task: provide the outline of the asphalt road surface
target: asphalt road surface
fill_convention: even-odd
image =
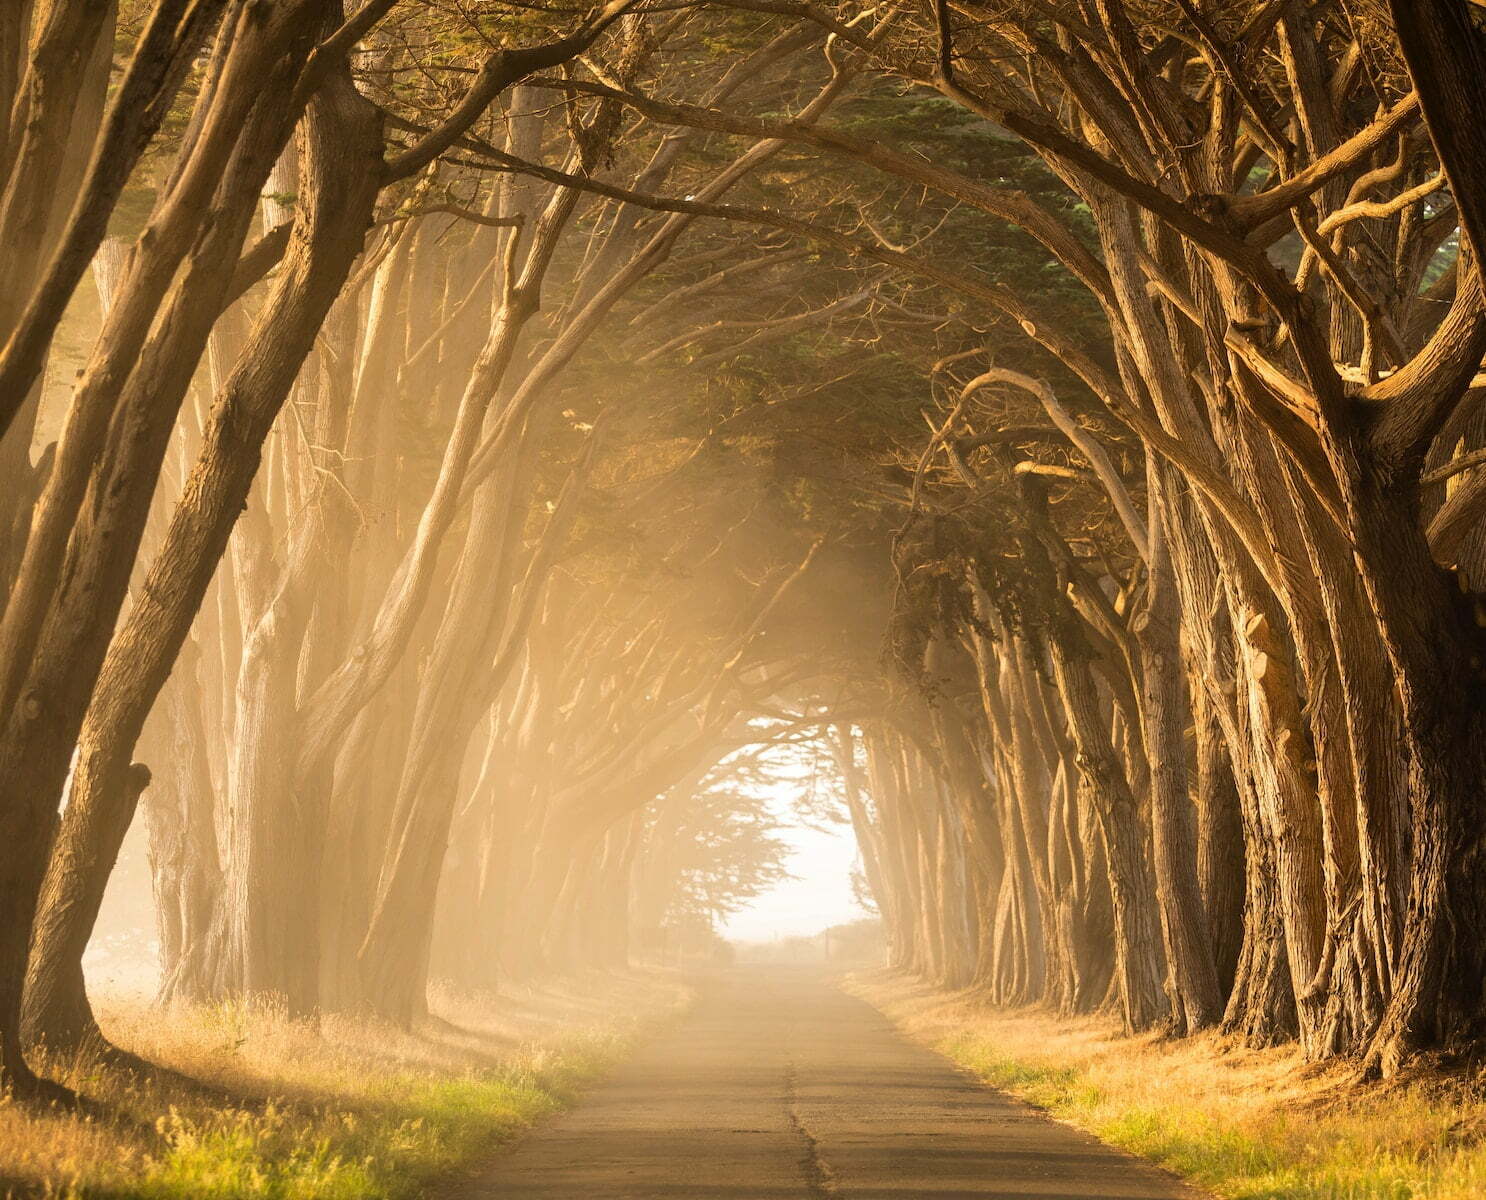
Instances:
[[[797,1198],[980,1200],[1192,1200],[1197,1195],[1175,1179],[975,1082],[936,1054],[903,1038],[872,1006],[843,992],[822,972],[803,968],[761,967],[729,970],[709,979],[695,1008],[568,1112],[539,1127],[474,1180],[449,1194],[451,1200],[767,1200]]]

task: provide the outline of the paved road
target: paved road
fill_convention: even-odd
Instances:
[[[779,1198],[986,1200],[1190,1200],[1196,1194],[1155,1170],[972,1081],[937,1055],[902,1038],[878,1011],[839,990],[820,971],[771,967],[734,969],[709,980],[695,1009],[570,1111],[543,1125],[450,1200],[773,1200]]]

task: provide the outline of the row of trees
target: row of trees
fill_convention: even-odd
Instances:
[[[1227,1026],[1261,1042],[1296,1036],[1312,1057],[1350,1053],[1387,1072],[1423,1049],[1461,1049],[1477,1037],[1486,991],[1480,940],[1459,935],[1480,916],[1481,690],[1479,400],[1486,317],[1473,249],[1481,232],[1480,157],[1466,136],[1484,54],[1479,12],[1465,3],[1232,5],[1079,3],[896,9],[873,34],[851,26],[851,7],[746,5],[801,17],[857,51],[873,73],[859,103],[833,118],[783,121],[604,81],[564,80],[561,92],[607,98],[672,128],[786,141],[837,190],[758,208],[582,184],[654,208],[767,227],[913,284],[914,313],[943,313],[930,332],[895,329],[893,351],[929,377],[928,440],[859,415],[868,446],[832,439],[840,451],[880,455],[878,491],[897,489],[891,656],[920,686],[910,701],[857,674],[829,695],[814,678],[801,710],[865,730],[865,750],[840,753],[867,781],[857,822],[902,963],[1000,996],[1076,1009],[1115,1001],[1130,1028]],[[887,81],[934,93],[937,130],[928,137]],[[919,192],[912,207],[884,199],[905,184]]]
[[[0,15],[0,111],[11,111],[0,234],[19,286],[0,301],[0,406],[6,461],[0,726],[0,1042],[7,1085],[37,1093],[25,1046],[101,1045],[79,962],[135,811],[148,828],[169,1000],[272,994],[297,1014],[342,1007],[417,1020],[431,969],[478,984],[546,966],[621,958],[682,912],[717,910],[770,879],[779,855],[756,808],[758,764],[805,742],[831,751],[898,964],[1008,1001],[1118,1007],[1130,1028],[1230,1026],[1261,1042],[1297,1035],[1311,1055],[1362,1054],[1381,1070],[1476,1034],[1486,949],[1462,936],[1485,906],[1475,794],[1482,769],[1478,380],[1486,330],[1474,245],[1486,193],[1469,127],[1486,55],[1466,0],[1200,3],[841,6],[752,0],[695,8],[619,0],[585,15],[388,0],[156,0],[85,6],[35,0]]]
[[[843,69],[819,54],[827,34],[722,21],[710,59],[687,13],[638,14],[619,1],[580,17],[402,3],[159,3],[25,5],[5,16],[13,121],[5,236],[38,257],[5,332],[6,449],[16,452],[3,645],[6,725],[0,769],[9,836],[0,858],[0,1038],[8,1087],[54,1096],[26,1067],[25,1046],[109,1048],[94,1020],[79,963],[127,828],[142,810],[160,915],[165,1001],[265,995],[298,1014],[340,1007],[414,1021],[436,951],[472,984],[548,964],[622,958],[631,927],[652,940],[679,922],[707,922],[776,876],[782,851],[761,811],[724,813],[757,752],[799,736],[789,722],[758,722],[737,676],[804,561],[760,561],[763,578],[677,579],[673,543],[698,536],[707,496],[672,529],[637,530],[635,518],[667,484],[663,412],[619,409],[573,361],[623,299],[644,299],[638,326],[609,335],[610,353],[641,354],[677,332],[642,318],[664,298],[642,288],[693,221],[593,201],[583,189],[513,171],[511,163],[550,159],[579,179],[601,162],[717,197],[769,164],[776,142],[721,159],[694,136],[651,135],[618,147],[625,110],[613,100],[557,100],[526,82],[555,67],[626,86],[688,61],[713,100],[761,88],[761,67],[792,59],[788,95],[823,108],[842,90]],[[680,269],[715,274],[749,255],[750,242],[707,250]],[[83,345],[71,392],[41,384],[49,355],[53,375]],[[718,821],[665,798],[680,787]],[[472,960],[469,930],[495,948]],[[57,210],[38,231],[42,198]]]
[[[1116,1002],[1129,1029],[1226,1027],[1262,1042],[1297,1036],[1310,1056],[1354,1054],[1386,1072],[1422,1049],[1460,1049],[1478,1035],[1483,1008],[1481,830],[1481,684],[1479,379],[1486,324],[1474,247],[1481,237],[1480,156],[1464,137],[1486,43],[1468,4],[1324,5],[1045,4],[921,11],[879,53],[883,70],[928,86],[1032,151],[1064,188],[1062,205],[892,157],[888,150],[811,129],[800,139],[933,185],[1036,238],[1084,302],[1050,304],[1018,279],[986,279],[916,254],[901,266],[1008,318],[1008,335],[936,366],[930,437],[902,450],[909,514],[894,545],[899,587],[892,648],[921,694],[842,758],[860,778],[866,848],[901,965],[1014,1002],[1044,1001],[1070,1012]]]

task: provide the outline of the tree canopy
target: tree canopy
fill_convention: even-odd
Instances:
[[[1486,769],[1485,464],[1486,302],[1475,248],[1486,235],[1483,9],[1464,0],[1049,0],[851,5],[799,0],[612,0],[599,8],[406,0],[25,0],[0,12],[1,257],[14,284],[0,296],[0,804],[0,1046],[7,1085],[49,1095],[25,1063],[28,1043],[101,1046],[80,965],[110,871],[136,812],[148,831],[168,1002],[271,994],[295,1013],[367,1008],[406,1023],[423,1016],[431,970],[482,985],[559,964],[621,960],[684,919],[709,923],[779,877],[780,848],[764,804],[774,752],[826,762],[898,967],[1005,1002],[1116,1008],[1129,1030],[1222,1028],[1390,1073],[1417,1057],[1476,1045],[1486,1002],[1486,892],[1478,787]]]

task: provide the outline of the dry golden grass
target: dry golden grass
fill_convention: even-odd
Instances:
[[[1157,1161],[1217,1195],[1245,1200],[1481,1200],[1486,1197],[1486,1101],[1477,1088],[1460,1080],[1419,1080],[1386,1086],[1360,1085],[1352,1068],[1307,1066],[1293,1046],[1253,1051],[1213,1033],[1189,1039],[1125,1038],[1114,1021],[1101,1017],[1063,1019],[1033,1010],[998,1011],[963,994],[947,995],[887,974],[855,976],[847,985],[914,1035],[982,1078],[1126,1150]]]
[[[429,1182],[459,1171],[531,1121],[567,1102],[576,1088],[618,1060],[642,1029],[675,1013],[689,1003],[689,990],[670,973],[633,971],[508,989],[496,996],[442,994],[435,999],[439,1017],[413,1033],[379,1024],[328,1016],[316,1027],[234,1004],[162,1012],[132,1000],[102,1004],[100,1022],[120,1046],[217,1090],[214,1094],[162,1077],[135,1077],[80,1061],[54,1065],[59,1076],[96,1104],[94,1115],[43,1115],[0,1100],[0,1190],[5,1196],[200,1198],[282,1197],[286,1200],[344,1200],[421,1195]]]

